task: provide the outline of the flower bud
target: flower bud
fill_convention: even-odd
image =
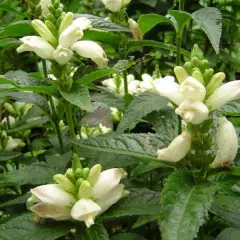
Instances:
[[[52,14],[50,13],[47,15],[47,19],[54,24],[55,24],[57,20],[55,16]]]
[[[76,177],[80,178],[82,175],[82,169],[81,168],[77,168],[75,172]]]
[[[25,131],[23,135],[24,138],[26,138],[30,135],[31,131],[30,129],[29,129]]]
[[[15,115],[16,114],[18,113],[16,111],[11,104],[7,102],[6,101],[3,105],[5,110],[6,110],[10,113]]]
[[[63,10],[62,8],[58,8],[57,10],[56,8],[55,15],[58,19],[62,14]]]
[[[51,4],[49,4],[48,7],[49,12],[54,15],[55,13],[55,9],[53,5]]]
[[[110,107],[111,114],[114,121],[116,122],[120,122],[122,118],[123,114],[123,113],[116,108],[114,108]]]
[[[207,86],[207,93],[209,97],[215,90],[216,89],[219,87],[224,80],[226,76],[225,73],[221,72],[217,72],[219,73],[214,74]]]
[[[76,186],[78,190],[81,185],[85,180],[83,178],[79,178],[76,182]]]
[[[191,135],[189,132],[185,131],[183,133],[175,138],[167,148],[163,149],[157,150],[157,158],[164,161],[177,162],[184,158],[189,151],[191,146]]]
[[[75,51],[81,56],[83,57],[92,59],[98,66],[100,68],[104,67],[107,64],[108,60],[106,55],[102,48],[96,43],[92,41],[79,41],[72,45],[71,49]]]
[[[214,91],[212,95],[207,99],[206,104],[209,108],[210,111],[214,111],[214,110],[218,109],[226,103],[230,101],[235,100],[240,98],[240,80],[235,80],[237,81],[232,81],[222,85]]]
[[[59,29],[59,34],[60,34],[67,28],[71,25],[73,21],[74,15],[72,12],[68,12],[62,19]]]
[[[140,28],[139,27],[139,26],[136,21],[132,20],[134,19],[129,19],[128,22],[129,26],[135,40],[142,40],[143,38],[143,36]]]
[[[75,153],[74,152],[72,159],[72,160],[74,164],[72,171],[73,170],[74,173],[77,169],[81,169],[81,158]]]
[[[69,48],[58,47],[53,53],[53,57],[55,61],[59,63],[61,65],[63,65],[67,63],[71,60],[73,54],[72,50],[68,49]]]
[[[180,66],[176,66],[174,69],[175,74],[180,85],[188,76],[189,76],[187,72],[184,68]]]
[[[131,0],[101,0],[107,9],[108,9],[113,12],[117,12],[121,10],[121,8],[128,4],[128,2],[129,4]]]
[[[180,115],[187,123],[198,124],[200,124],[208,118],[209,111],[206,105],[204,104],[200,101],[187,100],[185,101],[179,105],[179,107],[175,110],[176,114]]]
[[[201,66],[200,66],[203,71],[208,68],[209,64],[209,61],[205,59],[201,61]]]
[[[193,67],[191,62],[187,62],[184,64],[184,68],[188,73],[192,73],[192,69]]]
[[[199,48],[197,44],[194,44],[193,48],[191,52],[191,59],[195,57],[199,58],[200,59],[204,58],[203,57],[203,53],[201,49]]]
[[[82,173],[82,177],[83,179],[87,179],[89,174],[90,170],[89,168],[83,168],[82,171],[81,175]]]
[[[45,24],[47,27],[52,33],[52,34],[56,36],[58,32],[54,24],[48,20],[47,21],[46,19]]]
[[[211,68],[207,69],[206,69],[203,75],[204,79],[204,81],[207,85],[208,84],[212,77],[214,73],[214,70]]]
[[[65,174],[68,179],[74,184],[76,183],[76,179],[75,174],[74,174],[72,169],[70,167]]]
[[[232,123],[230,122],[225,118],[220,118],[219,121],[219,125],[217,129],[216,137],[217,151],[216,156],[210,167],[214,168],[226,166],[230,165],[232,161],[233,161],[237,154],[238,148],[238,138],[236,132]]]
[[[93,166],[90,171],[88,176],[87,180],[90,184],[92,186],[95,184],[99,177],[102,170],[102,166],[99,164],[97,164]]]
[[[191,60],[191,62],[194,68],[195,67],[199,67],[201,62],[200,61],[198,57],[193,57]]]
[[[43,39],[48,42],[52,45],[55,46],[57,44],[57,40],[51,32],[47,27],[42,21],[37,19],[38,20],[33,20],[32,23],[31,23],[34,28]]]
[[[74,194],[76,193],[76,188],[74,184],[65,176],[61,174],[56,174],[56,176],[55,174],[53,178],[54,180],[54,181],[61,185],[62,188],[67,192]]]
[[[92,193],[92,188],[89,182],[85,180],[84,180],[80,186],[78,193],[78,197],[79,199],[83,198],[87,198],[86,199],[91,197]]]
[[[6,151],[12,151],[12,150],[17,148],[20,147],[24,147],[25,145],[25,143],[21,140],[23,139],[13,139],[12,137],[8,137],[7,142],[4,148]]]
[[[203,76],[200,70],[194,70],[192,74],[192,77],[196,79],[201,83],[204,85],[205,84],[204,81]]]

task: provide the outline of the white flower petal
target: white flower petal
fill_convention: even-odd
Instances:
[[[59,47],[53,52],[53,56],[55,60],[56,61],[61,65],[63,65],[67,63],[71,60],[73,53],[71,49]]]
[[[17,139],[17,138],[15,139],[11,137],[8,137],[8,141],[5,147],[5,150],[8,151],[13,151],[11,150],[18,148],[18,147],[22,147],[26,144],[21,140],[23,139]]]
[[[220,118],[219,120],[219,124],[217,130],[216,137],[217,151],[216,156],[210,167],[214,168],[228,165],[233,161],[236,156],[238,149],[238,138],[236,132],[232,123],[230,122],[225,118]]]
[[[122,178],[122,177],[126,176],[126,172],[122,169],[118,168],[112,168],[114,169],[109,169],[102,172],[101,173],[97,181],[93,187],[92,192],[93,198],[97,200],[98,199],[100,199],[107,195],[111,190],[117,186]]]
[[[208,118],[209,111],[206,105],[199,101],[185,100],[187,101],[182,102],[176,110],[175,109],[176,114],[180,115],[186,122],[189,122],[193,124],[199,124],[201,123]]]
[[[76,27],[80,27],[78,28],[83,31],[87,29],[92,28],[91,21],[88,19],[84,17],[79,17],[81,18],[78,18],[73,21],[73,25],[78,26]]]
[[[185,131],[183,133],[175,138],[167,148],[158,150],[157,153],[157,155],[158,159],[166,161],[177,162],[184,158],[189,151],[191,146],[191,135],[189,132]]]
[[[128,85],[128,92],[131,94],[135,94],[139,93],[139,87],[141,82],[137,80],[135,80],[131,81]]]
[[[17,52],[20,53],[28,51],[32,51],[34,52],[40,57],[44,59],[53,60],[53,53],[55,49],[47,42],[43,39],[41,37],[35,36],[27,36],[20,39],[23,43],[20,47],[17,48]]]
[[[47,16],[50,12],[48,8],[49,5],[51,4],[51,0],[40,0],[39,5],[40,5],[42,9],[42,13],[41,16],[45,18],[47,18]]]
[[[73,219],[80,221],[84,221],[87,227],[89,227],[94,224],[95,217],[98,215],[102,208],[93,201],[89,199],[81,199],[74,205],[71,211],[71,215]]]
[[[107,9],[108,9],[113,12],[117,12],[121,10],[119,9],[121,9],[123,5],[122,0],[101,0]]]
[[[214,111],[214,110],[218,109],[228,102],[234,100],[239,99],[240,97],[240,80],[236,80],[236,81],[229,82],[220,86],[219,88],[215,90],[211,96],[207,99],[206,104],[209,107],[210,111]]]
[[[60,185],[56,184],[48,184],[46,185],[42,185],[33,189],[31,189],[31,193],[39,199],[44,203],[52,205],[67,206],[72,206],[76,201],[76,199],[70,194],[66,192],[62,189]]]

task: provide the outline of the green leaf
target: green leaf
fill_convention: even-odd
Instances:
[[[224,229],[217,237],[216,240],[239,240],[240,233],[240,229],[234,228],[228,228]]]
[[[49,165],[56,170],[56,172],[60,173],[64,173],[66,169],[67,164],[71,161],[72,157],[72,151],[70,151],[62,155],[56,154],[54,155],[50,155],[46,156],[46,160]]]
[[[140,28],[143,35],[147,32],[149,31],[155,26],[160,23],[168,23],[172,25],[172,23],[167,17],[155,14],[147,14],[145,15],[141,15],[138,20],[138,24]]]
[[[87,111],[92,111],[93,106],[92,106],[88,89],[82,85],[76,82],[75,82],[72,87],[71,91],[69,93],[64,91],[60,90],[60,94],[61,94],[63,98],[72,104],[77,106],[78,107]]]
[[[31,240],[54,240],[66,234],[70,231],[72,226],[68,223],[54,222],[51,224],[45,225],[39,224],[35,224],[33,220],[34,216],[34,214],[30,213],[32,214],[24,214],[15,218],[12,219],[4,224],[0,225],[0,239],[3,240],[24,240],[22,239]]]
[[[20,169],[15,171],[0,175],[0,186],[19,185],[30,184],[37,185],[44,184],[48,183],[52,181],[52,177],[58,172],[48,164],[44,162],[37,162],[39,163],[34,163],[29,166]]]
[[[123,117],[118,127],[117,132],[121,133],[125,131],[126,129],[130,129],[134,128],[139,121],[145,116],[153,111],[162,109],[166,108],[169,101],[168,99],[157,94],[149,92],[144,92],[140,94],[130,103],[130,104],[124,113]]]
[[[81,84],[87,84],[102,78],[110,75],[116,73],[116,70],[112,69],[102,69],[95,71],[85,75],[76,82],[79,82]]]
[[[0,39],[0,48],[4,48],[4,50],[8,49],[9,48],[18,47],[16,46],[20,45],[20,41],[14,38],[3,38],[5,39]]]
[[[122,233],[118,234],[112,237],[111,240],[144,240],[146,239],[142,236],[135,233]]]
[[[0,162],[2,161],[6,161],[11,160],[23,154],[19,152],[0,151]]]
[[[8,79],[3,76],[0,76],[0,84],[7,84],[15,86],[17,86],[17,84],[13,81]]]
[[[128,189],[130,192],[129,196],[121,200],[116,204],[112,207],[105,213],[100,217],[104,218],[108,218],[126,216],[138,215],[155,214],[156,212],[160,212],[160,194],[159,192],[155,192],[148,189],[137,189],[133,188],[135,189]]]
[[[41,117],[38,119],[33,119],[31,120],[27,123],[21,126],[8,130],[7,133],[11,133],[18,132],[33,128],[40,125],[47,123],[49,120],[49,119],[46,115],[45,117]]]
[[[141,40],[135,41],[137,40],[131,40],[133,41],[129,41],[128,46],[128,51],[130,52],[136,48],[141,47],[145,47],[143,46],[149,47],[153,47],[163,49],[170,51],[177,52],[177,47],[173,45],[164,43],[151,40]],[[187,51],[183,49],[181,49],[180,53],[186,56],[190,56],[190,52]]]
[[[79,239],[84,240],[109,240],[108,235],[103,225],[97,224],[95,224],[90,227],[91,228],[85,228],[87,227],[82,228],[77,231],[79,238]]]
[[[156,135],[152,134],[122,134],[116,135],[106,134],[108,135],[97,136],[99,137],[84,140],[80,140],[72,141],[82,148],[95,151],[113,153],[125,155],[132,156],[143,159],[150,160],[157,160],[156,155],[157,149],[165,148],[165,143],[161,136]]]
[[[219,216],[223,219],[224,219],[226,223],[230,226],[240,228],[240,197],[227,195],[218,195],[215,199],[211,207],[211,211]]]
[[[5,26],[0,27],[0,38],[10,37],[14,37],[23,36],[32,35],[34,34],[34,30],[30,22],[31,21],[23,20],[22,21],[14,22]]]
[[[220,113],[226,116],[240,116],[240,100],[234,100],[236,101],[232,101],[226,104],[222,107],[219,110]]]
[[[5,10],[3,11],[11,12],[24,16],[26,16],[24,13],[20,12],[14,8],[11,7],[5,4],[0,4],[0,10]]]
[[[127,28],[125,28],[114,23],[110,21],[104,19],[104,18],[88,14],[75,14],[75,18],[84,17],[88,18],[91,22],[91,25],[95,28],[103,29],[104,30],[108,31],[125,32],[132,32]]]
[[[173,140],[178,134],[178,118],[174,110],[175,109],[169,108],[166,109],[158,111],[155,111],[149,114],[145,119],[153,125],[153,129],[155,130],[157,134],[164,136],[164,138],[169,139],[169,142]]]
[[[3,98],[12,98],[17,101],[21,102],[30,103],[36,105],[42,109],[42,110],[48,114],[50,114],[50,111],[49,106],[47,100],[43,97],[37,94],[29,92],[27,94],[24,92],[0,92],[0,99]]]
[[[160,227],[163,240],[191,240],[195,238],[199,229],[205,222],[208,215],[208,211],[210,207],[213,200],[213,196],[215,192],[215,186],[207,182],[200,183],[196,185],[193,180],[191,176],[185,173],[181,172],[175,172],[168,178],[165,186],[162,192],[161,199]]]
[[[139,218],[138,219],[132,227],[132,229],[137,228],[145,224],[153,221],[158,219],[159,216],[157,215],[142,215],[144,216],[139,216]]]
[[[0,204],[0,208],[4,208],[10,206],[21,204],[26,204],[27,200],[31,195],[30,191],[29,193],[26,194],[18,197],[14,199]]]
[[[124,100],[121,96],[116,93],[112,91],[110,91],[106,88],[101,87],[100,89],[104,92],[99,93],[95,93],[91,95],[91,100],[97,103],[102,103],[109,107],[114,107],[122,111],[125,109],[125,104]]]
[[[222,31],[222,19],[221,12],[216,8],[209,7],[207,8],[203,8],[194,12],[192,15],[192,17],[197,23],[199,27],[201,27],[208,37],[214,49],[217,54],[219,53],[219,47]]]

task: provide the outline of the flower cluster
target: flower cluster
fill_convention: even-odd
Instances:
[[[156,89],[159,93],[159,94],[168,98],[177,106],[175,111],[187,124],[186,130],[180,135],[174,139],[168,147],[157,151],[158,159],[175,162],[179,161],[184,158],[191,148],[192,135],[188,128],[191,124],[198,126],[208,119],[210,113],[218,109],[228,102],[240,98],[240,81],[237,80],[220,85],[225,78],[225,74],[221,72],[214,74],[214,76],[212,70],[206,69],[203,75],[200,69],[194,68],[191,75],[189,73],[185,68],[177,66],[174,70],[179,83],[175,82],[173,78],[162,80],[164,79],[157,80]],[[216,156],[210,167],[218,167],[230,164],[234,159],[237,153],[238,145],[237,136],[233,124],[225,118],[220,118],[218,121],[218,126],[216,136],[216,145],[217,149]],[[210,73],[211,77],[209,78],[205,77]],[[200,64],[205,63],[203,59]],[[196,58],[194,60],[196,63]]]
[[[101,0],[107,9],[113,12],[118,12],[124,7],[132,1],[130,0]]]
[[[128,175],[123,169],[115,168],[103,171],[102,170],[101,165],[97,164],[90,169],[88,168],[78,169],[74,172],[69,168],[65,175],[59,174],[55,175],[54,179],[57,184],[42,185],[31,190],[32,196],[29,198],[28,203],[29,208],[38,215],[43,218],[50,218],[56,220],[71,220],[84,221],[87,227],[93,225],[96,217],[107,210],[111,206],[124,197],[128,195],[128,191],[124,190],[124,185],[119,182]]]
[[[62,12],[60,5],[56,11],[53,6],[54,5],[49,5],[49,11],[53,13],[48,15],[48,19],[44,22],[38,19],[32,21],[32,25],[36,31],[40,36],[27,36],[20,39],[22,43],[22,45],[16,49],[19,53],[29,51],[33,51],[40,57],[51,61],[55,61],[61,65],[68,63],[71,59],[74,51],[84,58],[89,58],[96,63],[98,67],[102,67],[106,65],[108,61],[107,57],[104,51],[101,46],[94,42],[85,40],[79,41],[83,36],[83,31],[87,29],[91,28],[91,21],[83,17],[73,20],[74,16],[71,12],[66,13]]]

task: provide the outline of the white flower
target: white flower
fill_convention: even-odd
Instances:
[[[72,45],[71,49],[75,51],[81,56],[87,58],[89,58],[97,64],[100,68],[105,66],[107,64],[108,60],[106,54],[102,48],[101,46],[100,46],[96,43],[92,41],[79,41]]]
[[[73,206],[73,207],[71,211],[71,215],[73,218],[74,219],[80,221],[84,221],[86,225],[88,228],[92,225],[94,224],[95,217],[99,214],[101,210],[102,210],[100,206],[93,201],[89,199],[84,199],[84,198],[80,200]]]
[[[121,8],[128,4],[128,2],[129,4],[131,0],[101,0],[107,9],[108,9],[113,12],[117,12],[121,10]]]
[[[123,116],[123,113],[116,108],[110,107],[111,114],[113,118],[114,121],[119,122],[120,122]]]
[[[128,92],[131,94],[135,94],[139,93],[139,87],[141,82],[137,80],[135,80],[131,81],[128,85]]]
[[[209,111],[206,105],[200,101],[186,100],[185,101],[181,103],[177,109],[175,110],[176,114],[180,115],[186,122],[189,122],[193,124],[199,124],[201,123],[208,118]]]
[[[32,51],[34,52],[40,57],[44,59],[51,60],[53,60],[53,53],[55,49],[47,42],[43,39],[41,37],[35,36],[27,36],[20,39],[23,43],[20,47],[17,48],[17,52],[20,53],[28,51]]]
[[[102,82],[103,85],[116,92],[117,91],[117,87],[116,82],[114,78],[110,78],[105,80]]]
[[[220,86],[219,88],[215,90],[211,96],[207,99],[206,104],[209,108],[210,111],[214,111],[214,110],[218,109],[228,102],[234,100],[239,99],[240,97],[240,80],[236,80],[236,81],[229,82]]]
[[[78,27],[79,27],[79,29],[83,31],[87,29],[92,28],[91,21],[88,19],[84,17],[80,17],[80,18],[75,19],[72,24]]]
[[[69,48],[80,39],[81,39],[83,35],[83,31],[77,26],[73,24],[68,27],[60,34],[59,39],[59,45],[64,48]]]
[[[175,162],[177,162],[184,158],[190,149],[191,147],[191,135],[189,132],[185,131],[183,133],[175,138],[167,148],[158,150],[157,153],[157,155],[158,159],[166,161]]]
[[[9,115],[7,120],[7,117],[3,118],[2,122],[1,123],[5,125],[6,125],[8,121],[9,119],[10,127],[13,127],[14,126],[16,121],[14,117],[10,116]]]
[[[51,3],[51,0],[40,0],[39,5],[41,6],[42,12],[41,16],[45,18],[47,18],[47,15],[50,13],[48,7]]]
[[[137,23],[137,22],[132,19],[129,19],[128,21],[130,29],[133,35],[134,39],[138,40],[142,40],[143,38],[143,36],[138,24]]]
[[[21,140],[23,139],[12,138],[10,135],[8,138],[8,141],[4,149],[7,151],[11,151],[19,147],[24,147],[25,145],[25,143]]]
[[[153,90],[154,87],[153,82],[154,81],[152,77],[153,76],[149,76],[151,75],[144,73],[146,74],[142,74],[142,80],[144,80],[140,82],[140,91],[142,92],[150,90]]]
[[[66,220],[71,219],[71,214],[70,216],[71,209],[74,204],[77,200],[72,195],[66,192],[62,189],[60,185],[56,184],[50,184],[46,185],[43,185],[35,188],[31,190],[32,196],[29,200],[28,202],[36,203],[32,208],[31,206],[31,210],[36,213],[41,217],[46,218],[51,218],[57,220]]]
[[[216,156],[210,167],[215,168],[224,166],[228,165],[233,161],[236,156],[238,148],[238,138],[235,130],[233,124],[223,117],[219,119],[219,124],[217,130],[216,137],[217,151]]]
[[[57,61],[59,64],[63,65],[67,63],[71,60],[73,53],[71,49],[59,47],[53,52],[53,56],[56,62]]]

